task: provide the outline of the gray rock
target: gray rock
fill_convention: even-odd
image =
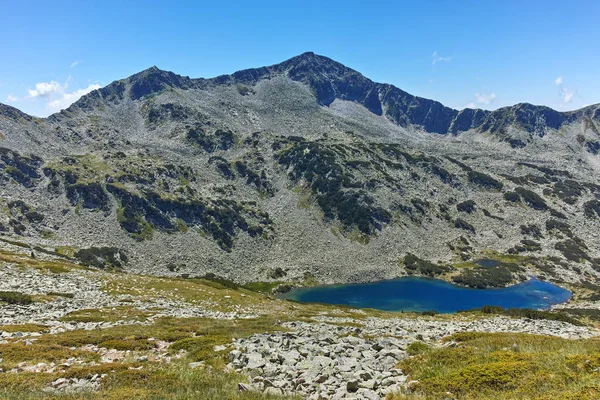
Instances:
[[[359,385],[359,380],[357,379],[353,379],[355,380],[349,380],[346,384],[346,389],[349,393],[353,393],[357,392],[360,386]]]

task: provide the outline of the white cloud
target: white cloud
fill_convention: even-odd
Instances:
[[[19,100],[26,100],[32,102],[37,102],[41,101],[46,115],[56,112],[69,107],[73,103],[83,96],[94,90],[101,88],[101,85],[95,83],[91,84],[84,88],[78,89],[71,89],[72,79],[70,76],[63,84],[55,81],[45,82],[39,82],[35,84],[35,88],[26,90],[28,94],[20,99],[11,95],[7,98],[7,102],[13,102]]]
[[[18,101],[18,99],[17,97],[10,94],[9,94],[6,99],[6,103],[13,103]]]
[[[481,104],[488,105],[493,103],[497,96],[494,92],[488,94],[484,93],[475,93],[476,101],[476,102]]]
[[[77,90],[73,92],[65,92],[63,91],[60,95],[60,97],[53,100],[48,103],[47,108],[52,112],[56,112],[69,107],[73,103],[77,101],[78,99],[94,90],[101,88],[100,84],[89,84],[87,88]]]
[[[70,67],[73,68],[82,63],[83,63],[83,60],[76,60],[78,61],[73,61],[75,62],[71,63]]]
[[[432,65],[435,65],[436,63],[443,62],[449,62],[451,59],[451,57],[443,57],[436,51],[434,51],[432,55]]]
[[[468,108],[473,109],[484,108],[488,108],[484,106],[489,106],[493,104],[497,97],[496,92],[484,93],[479,92],[474,94],[475,98],[475,101],[469,102],[466,106],[462,107],[458,107],[458,109],[463,109]]]
[[[562,99],[564,103],[568,103],[572,102],[574,95],[575,97],[576,91],[574,91],[564,87],[562,87],[560,91],[560,96]]]
[[[28,89],[29,97],[34,98],[44,97],[48,97],[54,94],[64,92],[64,87],[56,81],[52,81],[50,82],[40,82],[35,84],[35,89]]]
[[[577,90],[565,87],[563,84],[563,78],[564,77],[560,76],[554,80],[556,86],[558,86],[559,90],[559,95],[565,105],[566,104],[570,103],[574,100],[573,99],[577,93]]]

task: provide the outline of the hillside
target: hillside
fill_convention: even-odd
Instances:
[[[562,312],[536,312],[529,310],[510,316],[496,315],[493,309],[446,315],[383,312],[314,304],[301,304],[280,300],[224,280],[168,278],[128,274],[117,271],[101,271],[42,254],[32,259],[22,247],[0,242],[0,395],[1,399],[219,399],[420,399],[431,398],[514,399],[527,397],[593,399],[598,397],[597,372],[599,365],[598,310],[569,308]]]
[[[62,254],[91,266],[170,276],[201,276],[212,274],[239,282],[281,281],[302,284],[318,282],[349,282],[398,277],[408,273],[440,276],[470,285],[496,286],[520,280],[531,274],[593,288],[600,270],[598,151],[600,147],[600,105],[562,113],[539,105],[521,104],[492,111],[466,109],[459,112],[434,101],[413,96],[391,85],[377,83],[326,57],[306,53],[276,65],[242,71],[209,79],[190,79],[154,67],[90,93],[65,110],[44,119],[31,117],[9,106],[0,105],[0,184],[3,190],[0,226],[4,239]],[[511,276],[508,281],[484,276],[473,260],[494,257]]]

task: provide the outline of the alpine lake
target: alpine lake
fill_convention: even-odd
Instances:
[[[403,277],[398,279],[356,284],[322,285],[295,289],[282,296],[287,299],[300,302],[320,303],[342,305],[358,308],[368,308],[398,312],[412,312],[435,311],[441,313],[450,313],[488,306],[499,306],[506,308],[548,309],[553,305],[568,301],[572,295],[570,291],[550,283],[533,278],[518,284],[501,288],[476,289],[459,286],[437,279],[417,277]]]

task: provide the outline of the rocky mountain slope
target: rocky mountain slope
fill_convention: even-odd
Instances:
[[[509,265],[509,282],[531,273],[570,282],[594,282],[600,272],[600,183],[597,178],[600,143],[600,104],[567,113],[524,103],[491,111],[466,109],[458,111],[431,100],[415,97],[389,84],[379,84],[326,57],[306,53],[276,65],[205,79],[190,79],[154,67],[90,93],[67,109],[44,119],[29,116],[12,107],[0,105],[0,189],[3,195],[0,228],[5,239],[78,259],[87,264],[157,274],[199,276],[209,273],[239,281],[345,282],[397,277],[409,272],[477,280],[486,272],[468,260],[491,256]]]

